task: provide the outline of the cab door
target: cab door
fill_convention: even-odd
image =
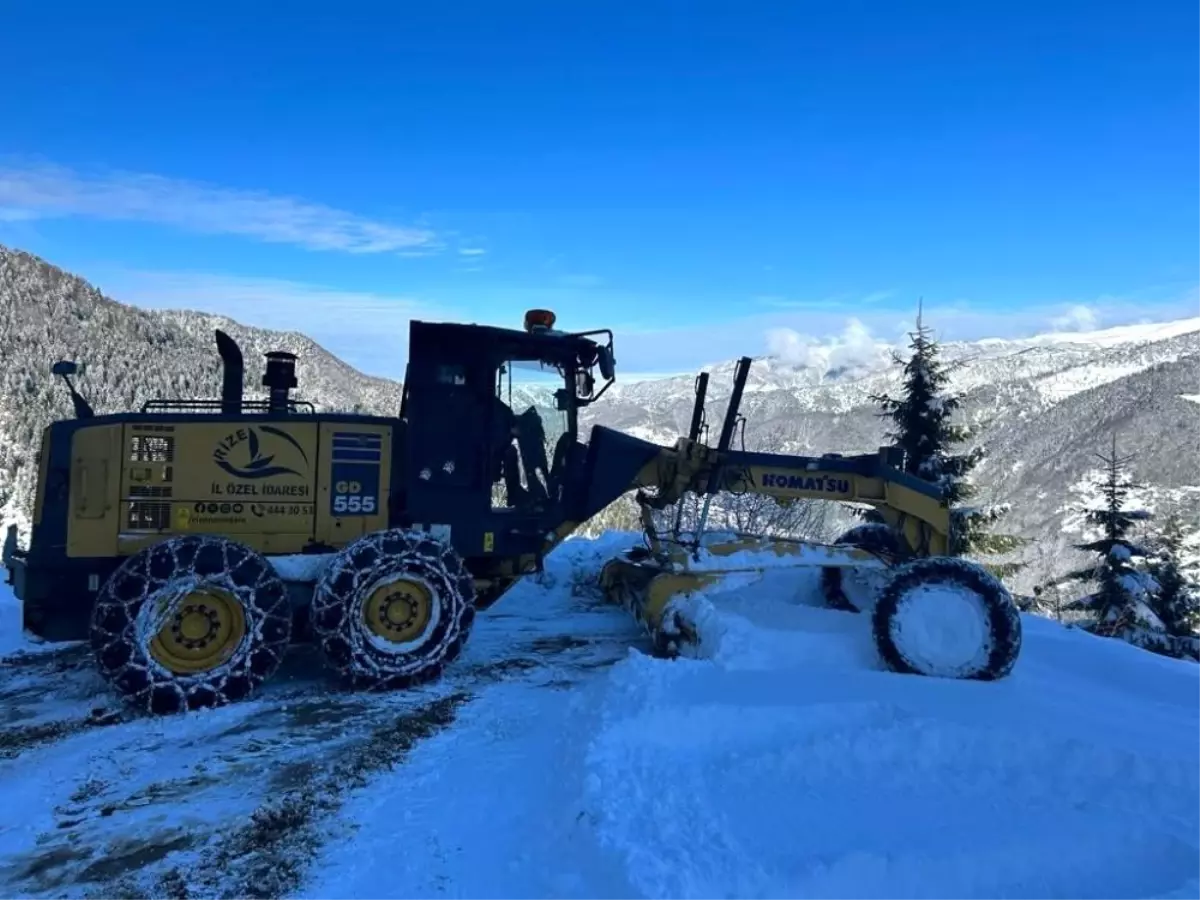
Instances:
[[[490,479],[488,430],[492,427],[491,392],[488,363],[477,354],[472,359],[465,348],[449,346],[437,348],[426,345],[413,348],[406,415],[405,460],[405,486],[406,506],[402,516],[412,527],[440,534],[465,556],[476,556],[483,552]]]

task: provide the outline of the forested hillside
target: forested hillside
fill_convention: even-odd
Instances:
[[[241,344],[245,358],[247,395],[260,395],[264,352],[277,349],[297,353],[298,395],[322,408],[394,413],[399,410],[400,384],[367,376],[341,362],[304,335],[246,327],[224,318],[191,312],[143,310],[115,302],[84,281],[33,256],[0,246],[0,358],[4,361],[0,399],[0,519],[17,522],[24,529],[32,496],[34,459],[41,430],[53,419],[72,415],[69,397],[61,381],[50,374],[55,360],[76,360],[83,368],[76,384],[99,413],[135,408],[151,398],[219,395],[221,366],[214,339],[215,328],[225,329]]]

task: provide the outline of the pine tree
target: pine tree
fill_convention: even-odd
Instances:
[[[1151,607],[1161,620],[1168,634],[1181,637],[1194,636],[1200,627],[1200,590],[1185,576],[1181,559],[1184,541],[1184,524],[1181,517],[1176,514],[1167,518],[1156,541],[1149,569],[1160,588],[1151,601]]]
[[[888,437],[904,451],[906,472],[938,485],[946,492],[953,510],[956,540],[950,551],[955,554],[997,555],[1012,552],[1027,541],[1015,536],[988,533],[988,528],[1005,515],[1006,507],[981,508],[965,505],[977,492],[970,480],[971,473],[984,458],[984,450],[978,446],[957,455],[950,449],[974,438],[971,428],[951,421],[961,403],[961,397],[947,392],[953,367],[945,366],[939,358],[939,347],[919,310],[915,331],[910,333],[909,358],[893,354],[894,361],[903,368],[901,396],[872,395],[870,399],[881,407],[881,415],[892,422]],[[989,565],[998,575],[1008,574],[1020,567],[1011,565]]]
[[[1155,578],[1138,563],[1148,557],[1146,549],[1130,540],[1136,524],[1152,519],[1146,510],[1128,509],[1129,495],[1136,486],[1126,472],[1133,457],[1118,455],[1115,434],[1110,455],[1096,454],[1105,466],[1105,479],[1101,487],[1102,505],[1085,511],[1085,520],[1102,532],[1098,539],[1074,545],[1077,549],[1097,554],[1099,558],[1094,564],[1069,573],[1058,581],[1072,580],[1097,583],[1096,591],[1067,605],[1067,609],[1088,611],[1091,619],[1088,629],[1100,635],[1123,638],[1148,649],[1164,651],[1167,644],[1163,624],[1153,611],[1152,601],[1159,588]]]

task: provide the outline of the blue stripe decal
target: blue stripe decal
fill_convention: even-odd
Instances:
[[[379,450],[363,449],[334,449],[332,456],[333,461],[363,461],[382,462],[382,452]]]

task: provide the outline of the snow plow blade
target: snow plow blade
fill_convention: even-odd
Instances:
[[[622,606],[641,624],[651,638],[655,655],[669,658],[698,655],[702,651],[700,631],[693,606],[681,602],[687,597],[733,576],[761,576],[764,572],[788,568],[843,567],[886,568],[888,564],[871,552],[851,547],[833,547],[810,543],[749,538],[738,538],[704,545],[698,560],[680,546],[657,554],[644,547],[636,547],[608,561],[600,572],[600,587],[609,602]],[[760,561],[765,553],[774,553],[776,559],[767,564],[751,561],[740,566],[732,557],[741,553],[753,554]]]
[[[695,558],[681,546],[655,553],[640,546],[608,561],[600,572],[600,585],[608,601],[623,605],[643,625],[652,640],[654,655],[668,658],[709,656],[711,649],[704,646],[708,623],[719,611],[701,592],[733,576],[747,576],[750,584],[768,572],[813,567],[836,571],[847,568],[880,570],[882,584],[864,613],[884,667],[894,672],[957,679],[992,681],[1006,677],[1015,665],[1023,639],[1019,610],[1001,581],[978,564],[959,558],[921,557],[893,563],[858,547],[779,541],[741,539],[705,546]],[[744,561],[733,557],[748,550]]]

